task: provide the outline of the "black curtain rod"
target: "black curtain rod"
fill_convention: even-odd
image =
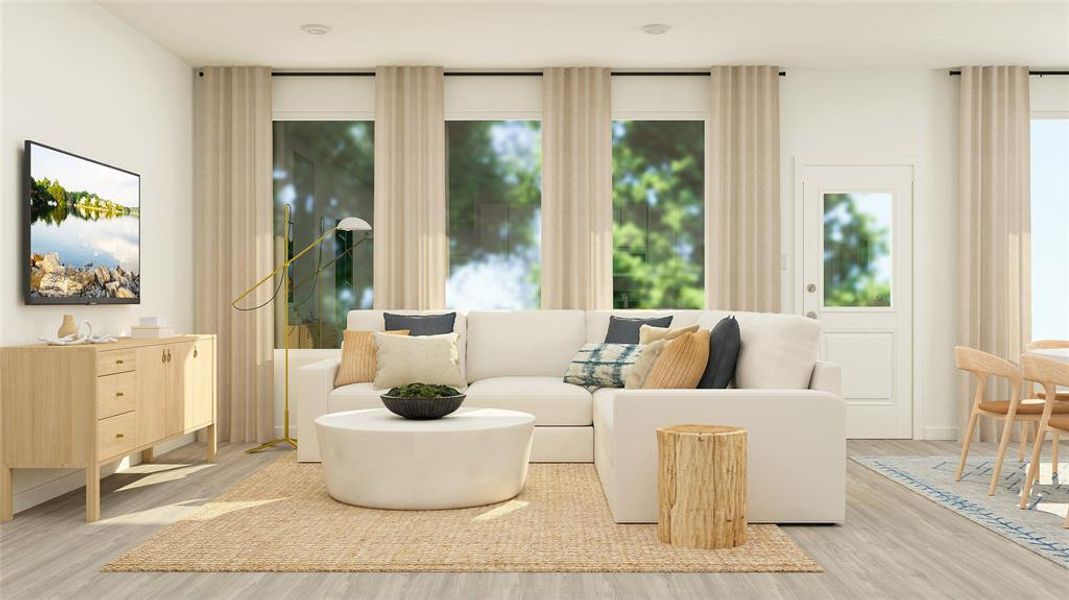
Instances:
[[[376,73],[369,71],[306,71],[304,72],[272,72],[272,76],[285,77],[373,77]],[[450,71],[444,73],[444,76],[494,77],[501,76],[542,76],[542,72],[528,71]],[[613,71],[610,76],[709,76],[709,71]],[[786,71],[778,71],[779,76],[786,76]]]
[[[1046,76],[1069,76],[1069,70],[1030,70],[1028,75],[1041,77]],[[949,70],[949,76],[961,76],[961,70]]]

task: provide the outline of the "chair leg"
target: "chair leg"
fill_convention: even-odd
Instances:
[[[975,406],[971,413],[963,442],[961,457],[959,465],[955,477],[955,481],[960,481],[964,468],[968,454],[971,442],[976,426],[979,415]]]
[[[1044,428],[1041,424],[1037,433],[1030,464],[1029,465],[1025,483],[1022,488],[1020,503],[1019,508],[1024,509],[1027,505],[1032,487],[1034,482],[1038,476],[1040,459],[1043,441],[1046,433]]]
[[[998,482],[1005,454],[1010,440],[1012,436],[1014,420],[1008,416],[1006,417],[999,445],[991,480],[988,491],[989,496],[994,495]]]
[[[1054,429],[1052,437],[1052,473],[1054,477],[1057,477],[1059,470],[1059,458],[1058,454],[1059,448],[1059,432]],[[1066,516],[1069,516],[1068,512]]]
[[[1028,422],[1024,421],[1021,421],[1019,427],[1019,435],[1018,458],[1018,462],[1024,462],[1026,445],[1028,436]]]

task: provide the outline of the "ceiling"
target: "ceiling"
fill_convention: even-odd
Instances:
[[[774,64],[789,68],[940,68],[972,64],[1024,64],[1040,67],[1069,67],[1069,0],[1041,3],[1006,0],[982,2],[773,2],[760,0],[724,2],[506,0],[466,2],[443,0],[372,2],[359,0],[326,2],[291,1],[99,0],[102,5],[193,65],[267,65],[280,69],[351,69],[393,64],[429,64],[472,69],[530,68],[565,65],[597,65],[618,68],[696,69],[713,64]],[[299,28],[308,22],[332,26],[329,35],[312,37]],[[648,23],[671,24],[671,32],[657,36],[642,33],[639,28]]]

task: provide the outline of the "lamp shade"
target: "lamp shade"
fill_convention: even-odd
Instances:
[[[363,219],[355,217],[346,217],[341,220],[337,226],[337,229],[343,231],[371,231],[371,226]]]

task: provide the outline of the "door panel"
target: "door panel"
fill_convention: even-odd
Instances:
[[[210,340],[200,340],[194,344],[194,350],[192,364],[193,390],[188,407],[191,418],[187,420],[187,426],[200,426],[208,423],[213,420],[215,399],[214,390],[214,343]]]
[[[169,435],[179,434],[187,430],[192,424],[193,415],[191,407],[194,391],[192,383],[193,379],[193,342],[183,342],[169,345],[169,365],[173,396],[167,406],[167,427]]]
[[[165,436],[166,432],[165,414],[164,409],[172,392],[170,385],[169,371],[166,361],[166,345],[140,347],[135,349],[137,369],[136,383],[137,387],[136,399],[137,403],[136,415],[137,445],[149,444]]]
[[[802,313],[820,320],[823,328],[823,352],[826,359],[842,365],[843,396],[847,406],[847,436],[853,438],[908,438],[912,436],[911,315],[911,247],[912,167],[903,166],[837,165],[806,165],[801,168],[803,204],[803,226]]]

